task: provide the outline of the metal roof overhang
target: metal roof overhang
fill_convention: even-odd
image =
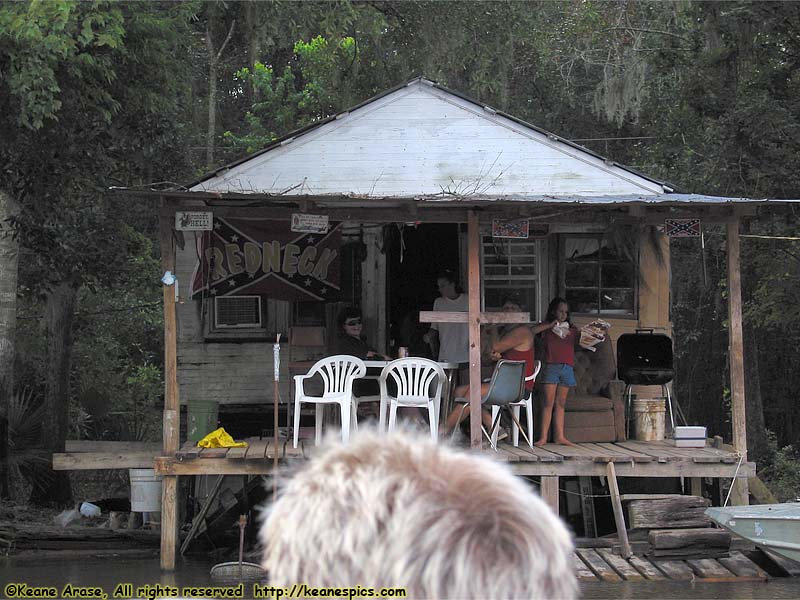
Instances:
[[[111,188],[113,193],[137,198],[164,199],[167,205],[161,210],[211,210],[219,216],[288,219],[296,212],[325,213],[335,219],[368,222],[466,222],[467,210],[478,211],[481,222],[494,218],[530,218],[544,221],[593,222],[601,213],[616,218],[633,218],[640,221],[648,215],[653,220],[673,216],[678,218],[696,216],[708,221],[726,221],[734,215],[754,214],[757,207],[768,205],[783,205],[800,202],[796,199],[758,199],[670,193],[651,195],[592,196],[588,195],[460,196],[443,194],[407,197],[376,197],[353,195],[286,195],[187,191],[183,190],[138,190],[130,188]]]
[[[150,198],[167,198],[180,201],[197,201],[211,205],[219,202],[229,205],[244,203],[252,206],[273,204],[278,205],[299,205],[310,202],[320,206],[342,207],[349,206],[367,208],[371,205],[378,207],[428,204],[461,206],[529,203],[537,205],[548,204],[620,205],[637,204],[678,205],[711,205],[800,203],[800,199],[792,199],[728,197],[678,193],[610,195],[505,195],[501,196],[483,195],[465,195],[445,194],[381,197],[346,193],[321,195],[270,194],[212,191],[164,190],[111,187],[110,192],[131,197]]]

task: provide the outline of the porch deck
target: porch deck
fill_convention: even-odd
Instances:
[[[499,443],[497,452],[488,447],[482,451],[485,456],[509,464],[513,471],[521,475],[542,476],[606,476],[608,463],[613,463],[618,477],[713,477],[717,478],[750,477],[755,475],[755,463],[741,462],[737,453],[712,447],[710,440],[705,448],[677,448],[668,441],[644,442],[638,440],[613,443],[581,443],[574,447],[549,444],[541,448],[532,448],[521,444],[518,448],[506,442]],[[247,448],[200,449],[190,441],[172,456],[159,456],[154,459],[156,472],[163,475],[225,474],[232,475],[272,473],[276,450],[280,461],[310,458],[316,449],[312,442],[301,441],[296,450],[290,441],[280,441],[276,449],[272,439],[249,438]]]

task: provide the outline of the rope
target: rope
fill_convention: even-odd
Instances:
[[[759,235],[751,234],[740,234],[740,237],[748,238],[767,239],[790,240],[795,241],[800,240],[800,237],[778,236]]]
[[[723,507],[727,507],[737,476],[743,461],[744,455],[739,452],[739,460],[730,486],[728,492],[727,496],[723,505]]]

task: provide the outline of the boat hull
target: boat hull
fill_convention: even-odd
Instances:
[[[800,563],[800,503],[786,503],[782,504],[707,508],[704,514],[721,526],[761,547],[768,549],[796,562]]]

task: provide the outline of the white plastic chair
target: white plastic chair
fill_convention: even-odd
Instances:
[[[519,429],[518,425],[520,414],[520,407],[524,406],[526,410],[527,430],[527,439],[531,449],[533,446],[533,390],[530,391],[524,390],[528,393],[517,402],[508,403],[514,417],[512,420],[512,443],[517,448],[519,444]],[[529,376],[525,376],[525,384],[535,380],[541,369],[542,363],[538,360],[534,362],[534,372]],[[500,406],[492,406],[492,421],[494,421],[500,409]],[[496,446],[498,433],[497,428],[493,433],[493,445]]]
[[[348,443],[351,423],[355,421],[355,412],[353,406],[352,386],[355,379],[362,377],[366,374],[366,367],[363,361],[357,357],[346,355],[336,355],[319,359],[306,374],[294,376],[295,388],[294,419],[294,448],[297,448],[299,432],[301,407],[301,403],[316,403],[315,424],[316,428],[315,437],[316,445],[320,444],[322,435],[323,405],[336,403],[340,406],[341,416],[342,438],[343,443]],[[305,394],[304,387],[304,381],[316,375],[322,378],[324,386],[322,396],[310,396]]]
[[[395,359],[383,368],[379,380],[381,395],[380,413],[379,417],[381,430],[385,428],[387,403],[389,407],[388,432],[394,429],[398,407],[427,407],[428,411],[432,440],[438,441],[438,425],[442,392],[447,380],[444,370],[441,366],[432,360],[416,357]],[[397,386],[396,396],[391,396],[388,391],[387,381],[390,377]]]

